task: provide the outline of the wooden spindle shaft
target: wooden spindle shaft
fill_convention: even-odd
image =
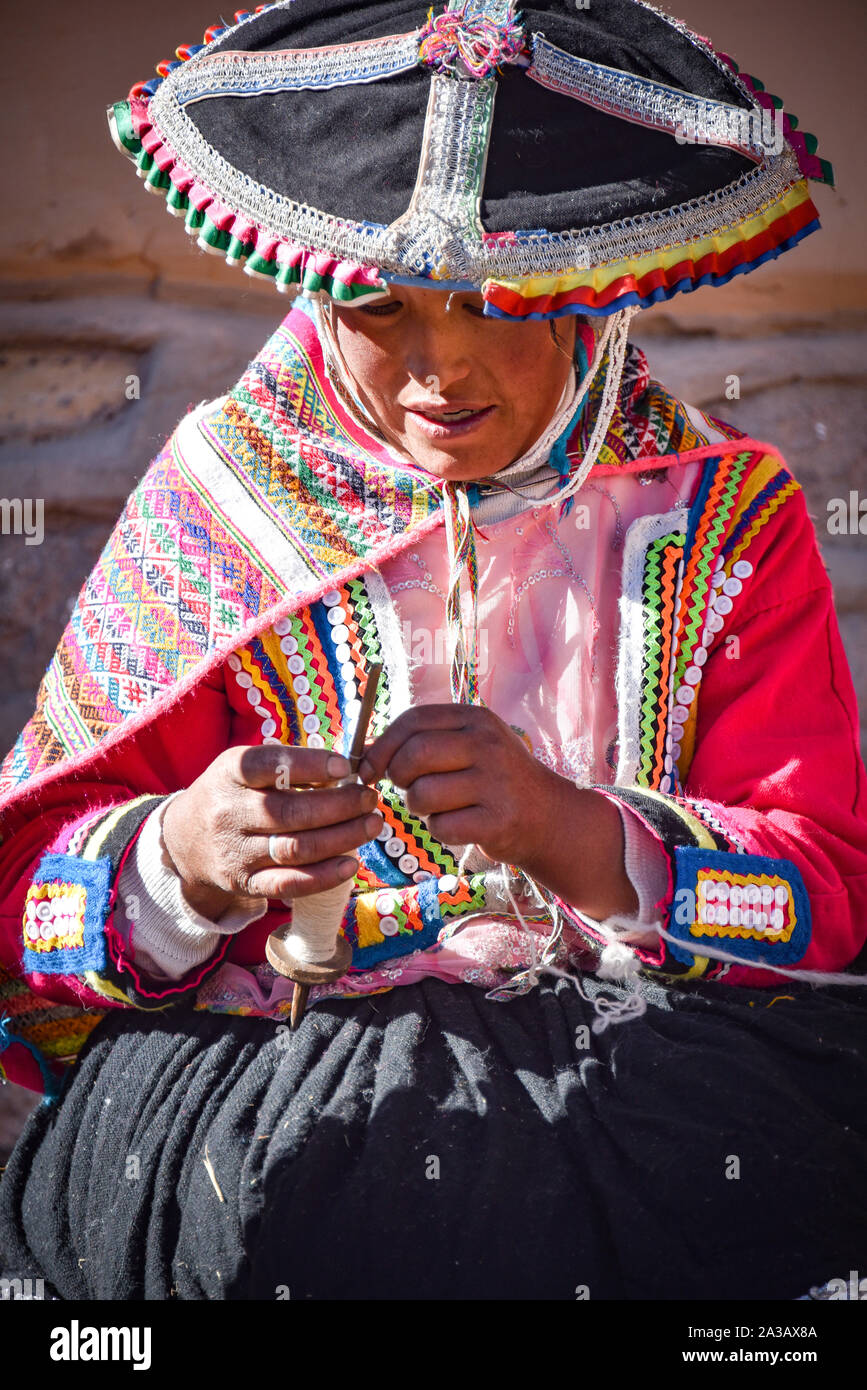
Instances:
[[[305,1011],[310,987],[316,984],[327,984],[342,977],[351,965],[352,949],[344,936],[337,935],[334,954],[324,962],[301,962],[287,948],[287,938],[292,932],[292,923],[288,922],[268,937],[265,950],[266,958],[275,971],[293,980],[296,987],[293,995],[290,1016],[290,1026],[293,1031],[298,1027]],[[368,674],[349,758],[354,770],[352,775],[342,780],[338,785],[347,785],[357,782],[357,770],[363,754],[382,669],[382,663],[371,663]]]

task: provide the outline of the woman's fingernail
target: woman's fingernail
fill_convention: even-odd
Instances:
[[[364,827],[370,838],[378,834],[383,824],[383,816],[379,813],[375,813],[366,817],[364,823]]]
[[[358,768],[358,775],[363,783],[369,781],[372,777],[374,770],[371,764],[367,758],[363,756]]]
[[[345,879],[354,876],[358,870],[359,865],[357,860],[353,858],[345,858],[340,861],[339,869],[341,877]]]
[[[351,773],[351,765],[348,759],[340,755],[331,755],[326,763],[328,775],[336,778],[347,776]]]

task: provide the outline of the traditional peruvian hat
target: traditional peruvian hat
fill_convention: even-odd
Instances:
[[[806,180],[832,182],[831,169],[779,100],[683,24],[638,0],[544,0],[521,9],[505,0],[469,0],[429,9],[411,0],[287,0],[236,13],[234,25],[211,27],[200,44],[186,45],[107,112],[115,141],[202,246],[287,290],[325,293],[344,303],[382,297],[391,282],[482,291],[487,314],[516,318],[615,314],[742,274],[793,246],[819,225]]]

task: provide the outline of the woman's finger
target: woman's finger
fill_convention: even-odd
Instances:
[[[479,748],[465,730],[423,729],[408,736],[391,757],[386,768],[387,774],[395,785],[402,788],[409,788],[419,779],[429,774],[442,773],[456,773],[470,769],[475,765]]]
[[[289,904],[293,899],[306,897],[324,892],[354,877],[359,867],[356,857],[344,855],[314,864],[293,868],[281,868],[273,864],[250,872],[245,878],[242,890],[247,896],[274,899]]]
[[[459,705],[430,705],[418,706],[403,713],[366,749],[359,770],[359,776],[366,782],[373,782],[384,776],[398,750],[411,738],[419,734],[436,731],[458,731],[471,728],[484,711],[479,711],[470,706]]]
[[[478,775],[473,771],[459,771],[423,775],[414,780],[407,788],[404,794],[405,803],[412,813],[426,818],[434,814],[477,806],[479,799]]]
[[[325,826],[288,835],[276,833],[266,837],[252,837],[245,842],[244,855],[250,871],[263,868],[269,863],[291,868],[304,867],[347,854],[376,837],[383,825],[383,816],[375,812],[341,824]]]
[[[237,825],[240,833],[253,836],[276,834],[292,834],[351,821],[375,810],[377,803],[376,791],[359,783],[344,787],[319,788],[312,790],[247,789],[240,795],[237,813]]]
[[[432,835],[443,844],[456,846],[470,844],[480,844],[487,841],[492,826],[485,808],[476,805],[465,808],[433,815],[428,818],[428,826]]]
[[[326,785],[351,774],[352,770],[349,760],[338,754],[322,749],[300,748],[277,745],[254,745],[229,750],[226,756],[231,774],[240,785],[252,788],[280,786],[287,789],[299,785]]]

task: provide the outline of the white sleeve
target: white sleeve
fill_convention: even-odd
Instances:
[[[183,896],[180,880],[167,854],[162,837],[162,820],[167,806],[174,797],[169,797],[148,816],[118,879],[118,893],[122,910],[114,915],[117,928],[132,946],[133,959],[143,972],[156,979],[178,979],[213,954],[222,936],[236,933],[263,916],[269,907],[267,898],[252,899],[247,907],[231,910],[212,922],[194,910]]]
[[[665,850],[637,814],[624,804],[618,803],[624,834],[624,869],[634,888],[639,901],[639,912],[632,917],[616,914],[601,922],[584,913],[577,914],[594,927],[608,927],[619,935],[627,934],[631,943],[641,945],[654,945],[658,938],[653,926],[661,923],[661,915],[654,905],[665,896],[669,880],[669,861]]]
[[[661,915],[655,906],[665,895],[669,880],[669,866],[668,855],[660,843],[639,817],[621,802],[618,806],[624,826],[624,868],[639,898],[639,912],[635,920],[638,925],[661,923]]]

